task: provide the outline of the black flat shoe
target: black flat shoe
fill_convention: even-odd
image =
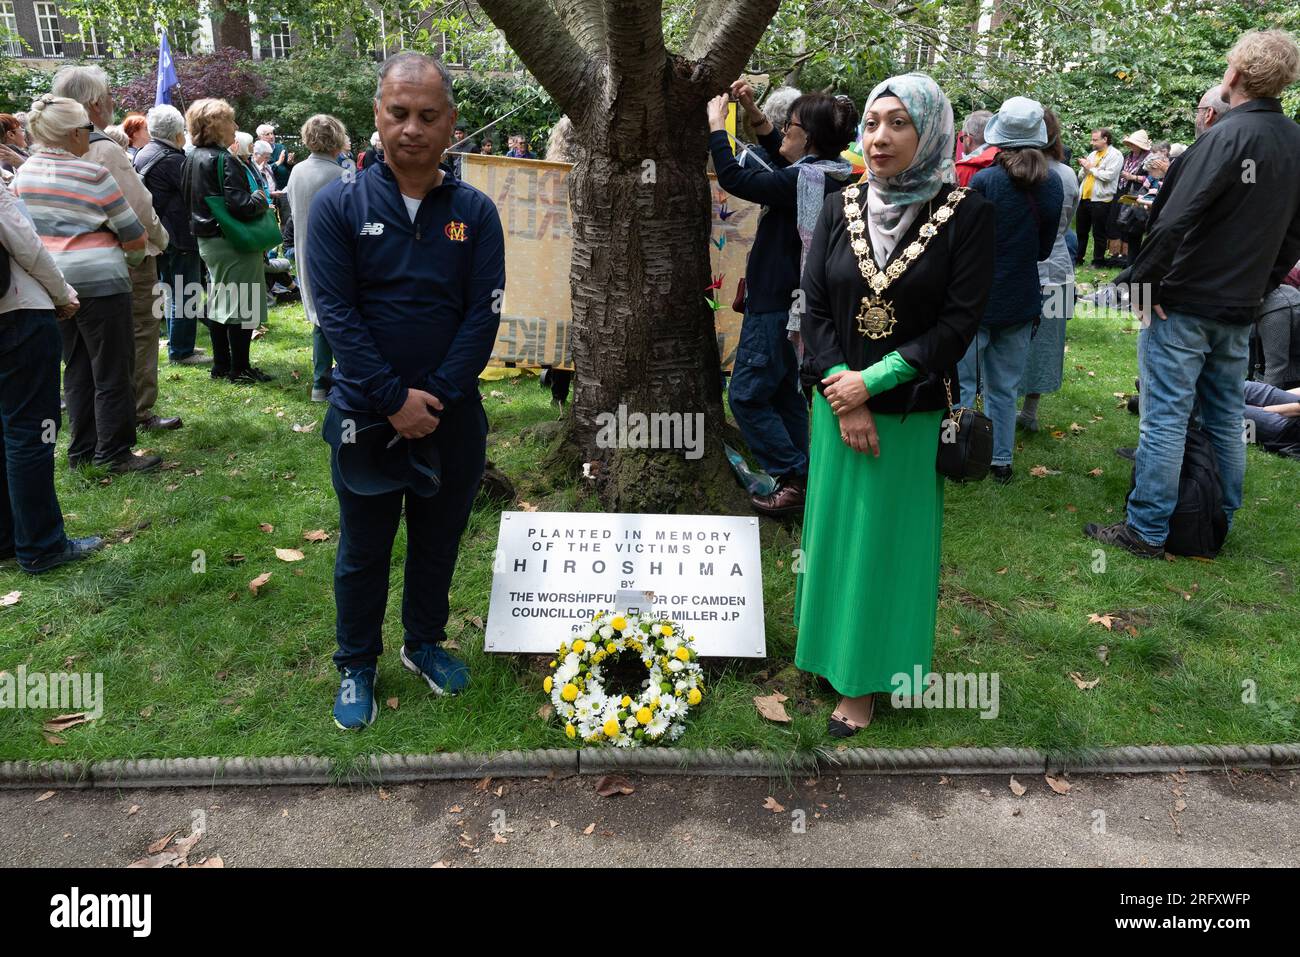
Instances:
[[[860,725],[850,720],[838,710],[832,713],[828,719],[827,728],[827,734],[834,738],[840,739],[852,737],[869,726],[874,715],[874,695],[871,700],[867,722]]]

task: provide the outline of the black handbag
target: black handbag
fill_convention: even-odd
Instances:
[[[990,469],[993,450],[993,427],[991,419],[977,408],[954,407],[951,392],[951,381],[945,376],[944,383],[948,406],[948,416],[942,420],[935,468],[942,475],[956,482],[979,481],[986,477]],[[974,405],[979,407],[981,381],[978,348],[976,344],[976,363],[977,379]]]
[[[1116,224],[1120,231],[1128,233],[1139,233],[1145,231],[1148,225],[1150,210],[1143,204],[1136,203],[1122,203],[1116,218]]]

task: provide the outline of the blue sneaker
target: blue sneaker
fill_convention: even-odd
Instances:
[[[335,725],[342,730],[357,730],[369,726],[377,717],[378,707],[374,692],[376,680],[376,668],[372,666],[368,667],[342,669],[340,688],[334,703],[333,714]]]
[[[404,644],[401,653],[401,661],[404,667],[422,677],[436,694],[457,694],[469,684],[469,673],[465,664],[444,650],[440,645],[428,644],[417,646],[414,651],[408,651],[409,646]]]

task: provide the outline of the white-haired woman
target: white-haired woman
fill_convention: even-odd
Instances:
[[[65,365],[64,391],[72,432],[67,461],[73,467],[92,462],[116,472],[141,471],[159,467],[160,456],[134,456],[131,451],[136,441],[135,395],[132,380],[134,337],[131,307],[131,280],[127,265],[142,261],[146,248],[145,230],[107,169],[84,159],[93,127],[84,108],[74,100],[45,94],[33,104],[28,125],[37,148],[15,176],[15,191],[24,202],[43,241],[68,283],[76,290],[81,306],[75,315],[61,322]]]
[[[134,159],[134,167],[150,191],[155,210],[170,236],[170,243],[157,259],[159,279],[167,289],[168,355],[171,362],[186,365],[211,364],[212,357],[195,347],[196,332],[202,309],[202,263],[190,221],[188,197],[183,193],[182,182],[186,159],[184,148],[186,134],[184,117],[176,107],[164,103],[150,109],[144,119],[150,140],[140,148]]]
[[[194,150],[187,159],[183,189],[189,205],[190,222],[201,256],[211,276],[208,306],[214,361],[211,376],[242,384],[268,381],[272,378],[250,364],[250,348],[253,331],[260,325],[266,310],[265,259],[261,252],[237,250],[227,239],[206,201],[207,197],[222,195],[229,213],[237,219],[250,222],[266,214],[267,196],[257,185],[254,172],[230,149],[237,135],[233,110],[225,100],[206,98],[193,102],[185,115]]]
[[[301,130],[302,141],[310,152],[308,159],[295,165],[289,179],[286,192],[294,229],[298,282],[306,315],[313,328],[313,374],[311,401],[327,401],[334,355],[320,328],[312,296],[308,270],[307,239],[311,227],[309,214],[312,200],[321,189],[344,176],[345,169],[338,164],[336,157],[346,144],[347,136],[342,123],[331,115],[317,114],[307,119]]]

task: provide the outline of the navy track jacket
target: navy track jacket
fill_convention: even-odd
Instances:
[[[498,330],[505,283],[504,236],[496,206],[485,194],[445,172],[443,183],[424,196],[413,224],[392,173],[386,164],[376,160],[349,182],[338,180],[324,187],[312,202],[308,237],[308,278],[322,331],[335,356],[337,367],[329,401],[339,409],[393,415],[403,406],[408,388],[423,389],[440,399],[448,409],[468,399],[479,400],[477,377],[489,361]]]

